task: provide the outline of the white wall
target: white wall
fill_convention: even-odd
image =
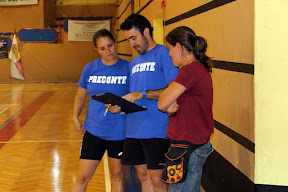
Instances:
[[[288,77],[288,25],[287,21],[288,15],[288,0],[255,0],[255,76],[255,132],[255,153],[256,157],[255,166],[255,184],[281,185],[288,186],[288,149]]]

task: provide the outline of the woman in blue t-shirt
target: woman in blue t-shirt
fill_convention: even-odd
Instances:
[[[113,114],[107,111],[104,104],[90,98],[94,95],[110,92],[121,97],[128,93],[129,71],[129,65],[128,61],[118,58],[116,44],[114,37],[108,30],[104,29],[105,30],[100,30],[94,34],[93,41],[95,48],[102,58],[96,60],[86,65],[83,71],[80,79],[78,83],[79,87],[75,97],[73,115],[73,121],[76,131],[84,135],[81,148],[80,159],[77,178],[72,191],[85,191],[99,163],[103,156],[106,148],[108,152],[110,171],[112,183],[112,190],[124,191],[124,180],[123,169],[120,161],[126,130],[126,115],[120,115],[119,113]],[[79,117],[84,106],[87,94],[89,97],[89,101],[84,126],[79,119]]]

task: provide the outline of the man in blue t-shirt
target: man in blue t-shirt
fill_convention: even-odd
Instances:
[[[132,113],[127,115],[127,124],[126,137],[121,163],[125,165],[134,165],[137,171],[137,174],[141,182],[142,191],[167,191],[167,185],[162,182],[161,178],[165,160],[163,155],[168,151],[169,142],[166,137],[166,133],[168,122],[168,115],[158,110],[157,105],[159,95],[177,75],[178,69],[173,66],[172,60],[169,56],[169,49],[162,45],[157,45],[152,36],[152,28],[150,22],[144,17],[138,14],[132,14],[121,24],[121,28],[124,34],[125,38],[129,41],[131,46],[139,53],[132,61],[130,65],[130,69],[129,94],[122,97],[129,101],[145,107],[149,110],[140,112]]]

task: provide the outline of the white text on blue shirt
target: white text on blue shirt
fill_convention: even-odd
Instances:
[[[146,63],[142,63],[135,65],[132,69],[132,74],[136,73],[136,72],[151,71],[155,71],[155,62],[144,62]]]
[[[106,84],[126,84],[127,76],[90,76],[88,82],[88,83],[92,82],[90,83]]]

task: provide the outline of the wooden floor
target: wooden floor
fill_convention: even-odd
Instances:
[[[0,192],[69,192],[76,178],[82,135],[80,135],[73,129],[72,118],[73,103],[77,87],[76,83],[56,83],[54,84],[0,84]],[[88,186],[87,192],[102,192],[111,190],[110,184],[109,171],[107,160],[106,153],[91,181]],[[80,118],[84,122],[86,110],[84,110]],[[129,191],[136,192],[133,187],[125,185]]]
[[[57,84],[0,84],[0,192],[58,192],[71,191],[71,186],[75,180],[78,166],[79,153],[82,137],[73,129],[72,118],[73,102],[77,88],[76,83],[67,83]],[[102,161],[88,187],[87,191],[100,192],[105,191],[104,163]],[[85,117],[83,112],[81,118],[83,121]]]

